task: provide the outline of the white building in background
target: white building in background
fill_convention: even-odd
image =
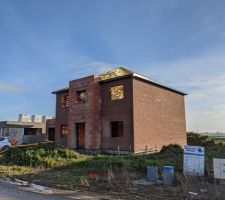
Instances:
[[[0,124],[0,137],[7,137],[12,140],[13,139],[17,140],[17,144],[26,143],[31,143],[40,142],[46,139],[46,121],[47,119],[51,119],[54,117],[40,115],[20,114],[19,113],[18,120],[19,121],[1,121]]]
[[[18,119],[19,122],[32,122],[32,115],[28,114],[19,114]]]
[[[19,114],[18,119],[19,122],[26,122],[41,123],[45,123],[47,119],[53,119],[53,117],[51,116],[35,115],[27,114]]]

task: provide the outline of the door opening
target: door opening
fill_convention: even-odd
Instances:
[[[84,149],[85,147],[85,123],[76,123],[76,145],[77,149]]]
[[[48,131],[48,140],[53,141],[55,141],[55,128],[49,128]]]

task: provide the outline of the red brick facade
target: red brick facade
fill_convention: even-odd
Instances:
[[[76,137],[76,123],[85,123],[85,149],[99,149],[101,140],[101,119],[100,117],[101,109],[100,86],[97,80],[93,76],[89,76],[78,80],[70,81],[69,86],[69,99],[70,101],[68,119],[69,129],[68,142],[68,146],[72,148],[76,148],[76,142],[77,144]],[[76,93],[79,91],[85,91],[87,95],[87,102],[81,103],[76,102]]]
[[[134,78],[133,81],[133,112],[134,120],[133,118],[134,134],[134,152],[144,151],[146,147],[149,149],[155,150],[155,149],[159,150],[163,145],[174,144],[176,143],[182,145],[186,144],[186,136],[185,115],[184,96],[172,91],[167,90],[165,89]]]
[[[164,145],[175,143],[182,145],[186,144],[186,138],[184,94],[180,92],[141,78],[136,77],[132,74],[128,75],[122,76],[101,81],[100,79],[93,76],[89,76],[81,79],[74,80],[69,82],[69,88],[55,92],[56,96],[56,131],[55,142],[66,145],[71,148],[79,148],[79,142],[84,141],[84,149],[118,150],[125,151],[138,152],[148,150],[158,150]],[[110,91],[113,86],[123,86],[123,99],[111,100],[111,93]],[[69,95],[69,106],[64,108],[61,105],[61,99],[63,95]],[[63,138],[60,132],[62,125],[68,125],[68,136]],[[77,102],[77,95],[83,92],[87,95],[85,102]],[[123,131],[122,135],[115,137],[112,132],[115,129],[114,124],[123,124],[115,128],[117,131]]]
[[[119,149],[124,151],[128,151],[133,150],[133,136],[132,109],[132,79],[130,78],[126,78],[120,80],[104,83],[101,85],[102,101],[102,149],[107,150],[107,149],[112,150],[117,150]],[[111,130],[110,126],[112,125],[109,123],[114,121],[123,121],[124,123],[124,133],[123,137],[117,137],[115,138],[111,137]],[[110,91],[110,87],[114,86],[118,86],[116,85],[123,85],[124,87],[124,99],[111,101]]]

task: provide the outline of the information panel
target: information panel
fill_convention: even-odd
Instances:
[[[225,179],[225,159],[218,159],[214,158],[213,160],[214,174],[214,178],[219,179]]]
[[[204,172],[205,152],[204,147],[198,146],[185,145],[184,148],[184,162],[183,171],[185,175],[195,175],[204,176]]]

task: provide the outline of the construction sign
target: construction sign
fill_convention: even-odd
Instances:
[[[185,145],[184,148],[184,162],[183,171],[185,175],[195,175],[204,176],[205,158],[205,152],[204,147],[198,146]]]
[[[214,158],[213,161],[214,174],[214,178],[219,179],[225,179],[225,159],[218,159]]]

